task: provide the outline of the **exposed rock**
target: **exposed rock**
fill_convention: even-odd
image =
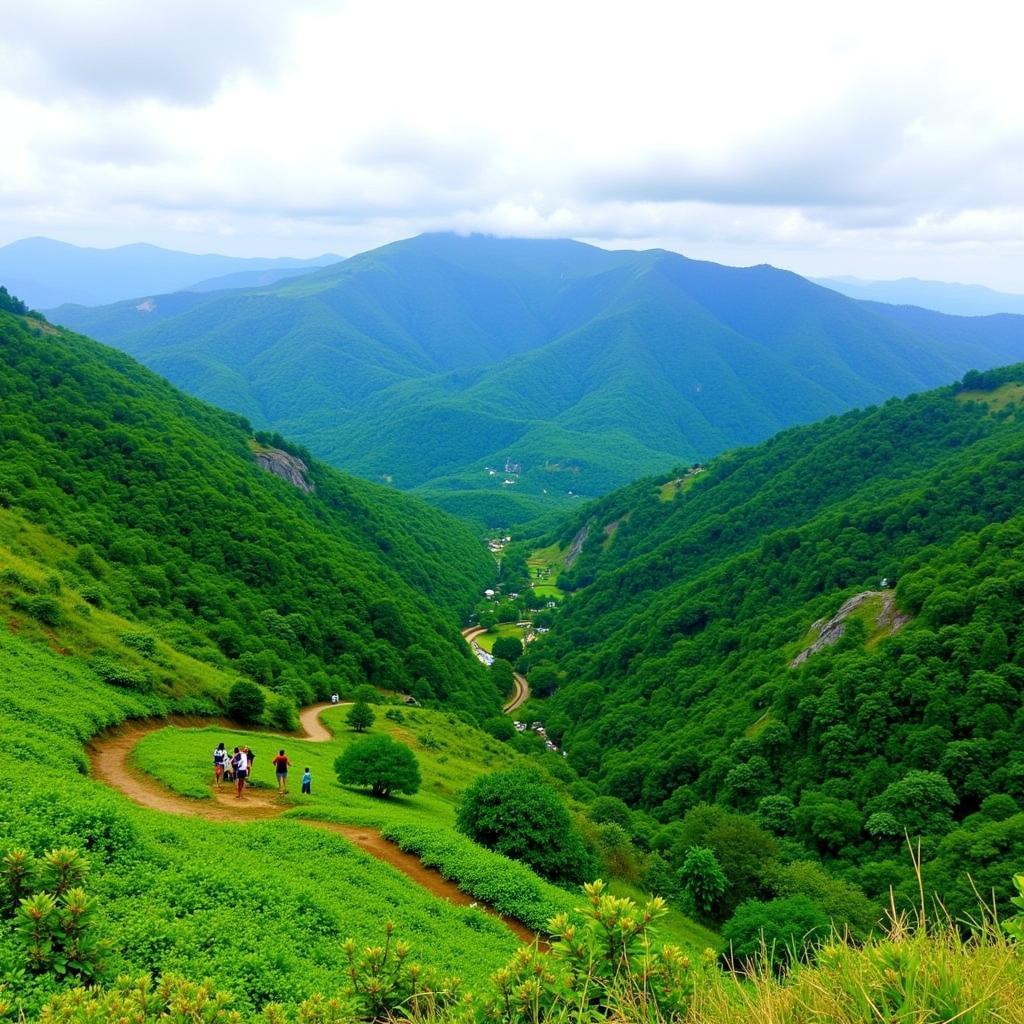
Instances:
[[[565,559],[566,568],[571,568],[575,561],[578,557],[589,535],[589,525],[585,525],[577,534],[574,538]]]
[[[886,629],[890,634],[897,632],[909,621],[909,617],[896,609],[893,590],[865,591],[850,598],[844,603],[833,617],[827,620],[819,619],[810,627],[818,631],[818,637],[789,663],[790,668],[796,667],[821,650],[838,642],[845,632],[845,622],[854,611],[872,598],[881,598],[882,604],[874,623],[875,629]]]
[[[254,458],[258,465],[267,471],[284,479],[297,488],[307,493],[311,493],[315,490],[313,485],[308,479],[308,468],[304,461],[293,455],[281,450],[272,448],[260,448],[254,452]]]

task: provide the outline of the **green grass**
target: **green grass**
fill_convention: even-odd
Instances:
[[[492,652],[495,641],[502,637],[514,637],[521,640],[526,632],[525,628],[512,623],[502,623],[485,633],[479,635],[476,639],[481,648],[488,653]]]
[[[567,551],[557,544],[552,544],[547,547],[534,550],[527,560],[527,567],[530,574],[532,589],[540,596],[550,599],[561,600],[565,594],[557,585],[558,579],[563,568]]]
[[[296,814],[306,809],[327,813],[338,822],[379,827],[396,822],[454,825],[457,798],[472,778],[484,771],[505,767],[519,756],[485,734],[445,713],[420,708],[401,711],[404,721],[394,722],[384,718],[384,708],[378,705],[375,725],[364,734],[357,734],[344,723],[348,708],[329,708],[321,718],[334,735],[332,741],[319,743],[263,732],[224,729],[214,726],[192,729],[168,728],[146,735],[135,749],[138,766],[184,797],[209,797],[211,753],[221,739],[230,747],[248,744],[257,755],[253,780],[276,787],[272,758],[283,746],[294,765],[289,801]],[[334,760],[348,745],[365,735],[386,734],[412,748],[419,762],[424,782],[418,794],[381,801],[338,783],[333,770]],[[301,799],[298,777],[307,765],[313,771],[312,797]]]
[[[987,406],[992,413],[998,412],[1007,407],[1020,405],[1024,400],[1024,383],[1010,382],[997,387],[990,391],[963,391],[956,395],[956,400],[962,403],[977,402]]]
[[[696,472],[689,472],[685,475],[668,481],[661,485],[658,492],[660,500],[665,502],[673,500],[677,494],[684,493],[692,488],[703,470]]]

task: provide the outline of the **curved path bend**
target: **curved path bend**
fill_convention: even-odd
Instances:
[[[181,796],[140,770],[133,762],[132,751],[145,735],[169,726],[196,727],[218,724],[236,729],[241,727],[223,719],[188,716],[170,716],[163,718],[128,721],[93,738],[87,746],[92,776],[125,795],[137,805],[160,812],[221,822],[241,823],[278,817],[287,809],[273,790],[247,789],[244,800],[236,801],[231,786],[212,790],[210,800],[199,800]],[[500,914],[461,890],[438,871],[427,867],[414,855],[403,851],[374,828],[295,818],[305,825],[339,834],[366,853],[390,865],[436,896],[459,906],[475,906],[500,920],[522,941],[532,944],[539,936],[520,922]],[[334,737],[320,720],[321,711],[336,705],[325,703],[306,707],[299,715],[306,742],[326,742]]]
[[[510,715],[529,699],[530,693],[528,681],[524,675],[514,672],[513,676],[515,689],[512,697],[503,707],[503,712]],[[470,626],[461,631],[466,642],[472,646],[473,642],[481,635],[489,631],[481,626]]]

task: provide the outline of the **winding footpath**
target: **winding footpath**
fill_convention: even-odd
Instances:
[[[511,700],[503,706],[503,712],[510,715],[529,699],[530,691],[527,679],[523,674],[513,672],[515,690]],[[481,626],[471,626],[462,630],[462,634],[467,643],[472,646],[479,636],[489,631]]]
[[[227,728],[240,728],[227,720],[189,716],[169,716],[162,718],[128,721],[93,738],[87,748],[93,777],[120,792],[139,806],[165,813],[220,822],[242,823],[279,817],[287,808],[272,790],[248,789],[245,801],[235,801],[232,787],[211,791],[211,800],[196,800],[177,794],[140,770],[133,762],[132,751],[144,736],[169,726],[192,728],[220,724]],[[439,898],[460,906],[475,906],[500,920],[523,942],[533,943],[538,935],[520,922],[502,915],[460,890],[456,884],[382,836],[377,829],[295,818],[304,825],[339,834],[366,853],[388,864]],[[324,703],[305,707],[299,715],[305,742],[326,742],[334,737],[320,719],[321,712],[335,705]]]

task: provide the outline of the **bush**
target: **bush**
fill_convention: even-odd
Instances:
[[[101,654],[94,657],[91,664],[94,670],[103,681],[111,685],[140,692],[150,692],[153,688],[152,678],[146,671],[126,666],[108,655]]]
[[[152,658],[156,652],[156,642],[154,637],[148,633],[136,632],[126,632],[119,635],[120,641],[128,647],[138,652],[148,658]]]
[[[15,607],[25,611],[44,625],[55,627],[60,625],[63,620],[63,613],[57,601],[52,596],[38,595],[33,597],[17,599],[14,603]]]
[[[592,877],[596,870],[595,863],[556,792],[524,768],[478,776],[465,791],[456,817],[459,831],[485,846],[526,863],[552,881],[577,883]]]
[[[772,962],[802,959],[810,943],[826,939],[830,929],[829,919],[819,907],[806,896],[795,895],[769,901],[749,900],[741,904],[734,915],[722,928],[722,937],[729,944],[732,955],[742,960],[750,960],[763,952]]]
[[[231,687],[227,698],[226,707],[228,715],[234,720],[245,723],[256,723],[260,721],[265,708],[265,698],[263,692],[258,685],[248,680],[240,680]]]
[[[495,716],[484,721],[481,727],[483,731],[487,733],[494,738],[501,741],[507,741],[513,739],[517,734],[513,722],[506,716]]]
[[[410,794],[417,792],[420,786],[421,778],[417,760],[410,749],[386,736],[372,736],[352,743],[335,761],[334,767],[341,784],[369,787],[375,796],[385,798],[395,792]]]
[[[290,732],[297,730],[299,725],[298,713],[294,701],[281,694],[273,694],[267,702],[265,715],[266,723],[275,728]]]
[[[688,849],[682,866],[679,873],[682,885],[698,913],[710,917],[718,907],[727,887],[727,880],[713,851],[705,847],[693,846]]]

